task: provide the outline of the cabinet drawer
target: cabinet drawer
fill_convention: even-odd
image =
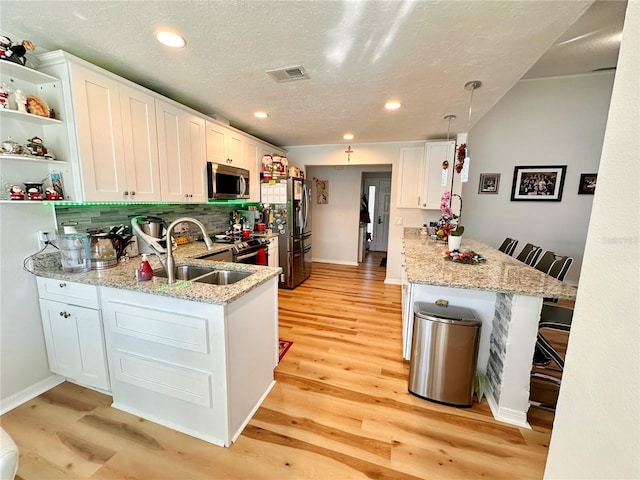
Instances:
[[[164,395],[206,407],[211,407],[211,374],[178,365],[167,363],[153,358],[145,357],[118,350],[112,354],[112,373],[117,381],[123,382]]]
[[[38,277],[37,281],[39,293],[39,297],[50,300],[64,302],[69,304],[99,309],[98,292],[98,288],[95,286],[48,278]]]
[[[190,314],[186,311],[174,312],[148,306],[142,307],[111,299],[105,303],[109,319],[109,327],[111,332],[128,337],[132,337],[154,343],[200,353],[209,353],[207,318]]]

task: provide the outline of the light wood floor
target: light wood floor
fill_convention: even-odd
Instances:
[[[294,291],[280,290],[280,337],[295,342],[276,369],[276,385],[236,443],[226,450],[109,407],[112,398],[70,383],[63,384],[2,416],[2,425],[20,447],[19,480],[90,479],[96,480],[117,479],[403,479],[542,478],[551,430],[546,422],[535,423],[532,430],[516,428],[494,421],[485,400],[469,409],[447,407],[417,398],[407,392],[408,363],[402,360],[400,286],[384,284],[384,268],[378,267],[382,254],[368,253],[366,262],[357,267],[315,263],[312,277]]]

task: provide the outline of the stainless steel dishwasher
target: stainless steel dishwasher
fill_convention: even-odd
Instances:
[[[470,407],[473,399],[473,388],[479,343],[481,322],[473,311],[463,307],[449,306],[446,302],[439,304],[416,302],[414,306],[414,319],[408,391],[415,395],[433,401],[459,407]]]

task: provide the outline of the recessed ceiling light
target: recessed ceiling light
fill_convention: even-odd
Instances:
[[[351,140],[355,137],[354,136],[353,134],[345,134],[344,136],[343,134],[343,139],[346,140]]]
[[[254,114],[255,117],[260,118],[267,118],[269,115],[265,112],[260,111],[256,111]]]
[[[170,32],[164,31],[160,31],[155,34],[157,40],[161,43],[167,46],[174,48],[180,48],[185,47],[186,43],[185,39],[181,36],[177,34]]]
[[[390,101],[385,104],[385,108],[389,110],[392,110],[399,109],[401,105],[399,102],[394,101]]]

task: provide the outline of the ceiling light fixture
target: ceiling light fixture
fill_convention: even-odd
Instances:
[[[401,106],[402,105],[398,102],[394,101],[390,101],[385,104],[385,108],[388,110],[395,110],[400,108]]]
[[[155,34],[156,39],[161,43],[167,46],[174,48],[183,48],[186,44],[186,40],[181,36],[177,34],[171,32],[165,31],[160,31]]]
[[[269,115],[265,112],[260,111],[256,111],[254,114],[255,117],[263,119],[263,118],[267,118]]]
[[[351,140],[355,137],[354,136],[353,134],[345,134],[344,136],[343,134],[343,139],[346,140]]]

